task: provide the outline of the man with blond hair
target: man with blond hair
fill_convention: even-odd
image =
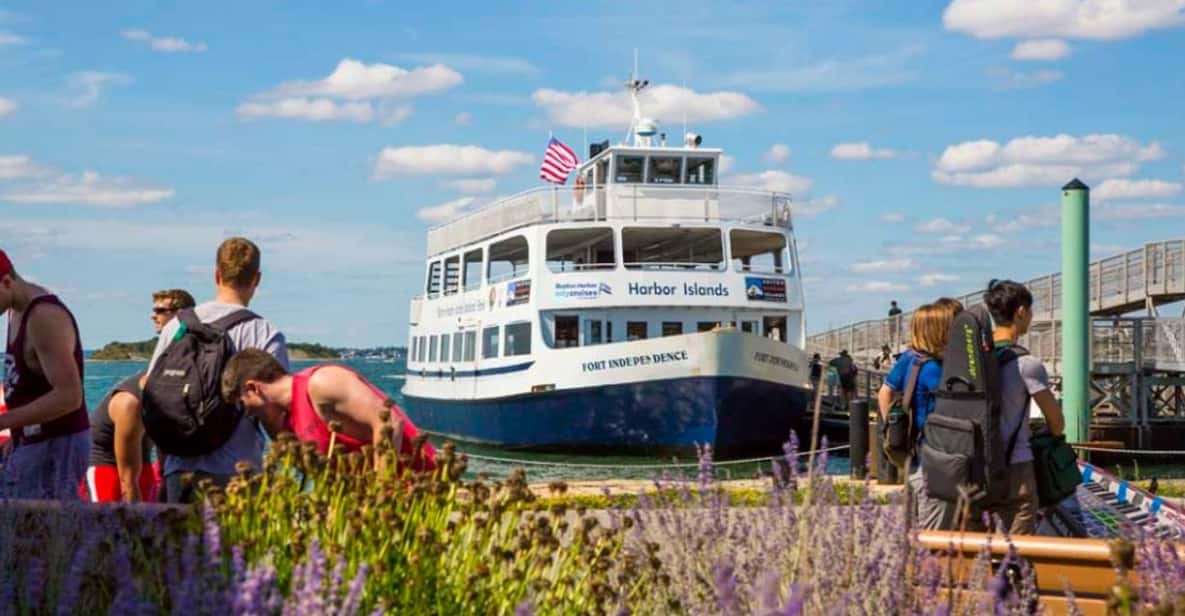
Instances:
[[[192,502],[195,497],[194,488],[200,479],[211,479],[215,485],[225,486],[234,474],[236,464],[242,460],[256,469],[261,468],[263,443],[260,428],[252,418],[243,415],[234,422],[229,434],[221,435],[222,445],[208,453],[197,455],[175,455],[168,450],[164,469],[166,500],[175,503]],[[215,300],[196,306],[192,312],[202,324],[213,324],[243,313],[253,298],[261,279],[260,267],[261,255],[258,246],[246,238],[234,237],[224,241],[217,250],[215,277]],[[268,321],[248,313],[247,318],[226,329],[226,337],[235,352],[250,348],[263,350],[271,354],[284,368],[289,365],[284,335]],[[187,330],[180,325],[187,313],[183,312],[164,326],[148,371],[148,389],[154,376],[153,367],[173,342],[182,338]]]

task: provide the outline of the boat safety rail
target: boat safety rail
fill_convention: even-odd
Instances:
[[[1141,449],[1139,450],[1114,447],[1095,446],[1072,443],[1069,446],[1076,451],[1127,455],[1136,456],[1138,455],[1160,457],[1185,457],[1185,450],[1159,450]]]
[[[464,216],[432,228],[428,231],[427,254],[434,255],[530,224],[558,222],[594,222],[614,220],[647,220],[696,223],[729,222],[747,222],[780,226],[791,226],[791,203],[789,194],[747,187],[678,185],[674,186],[633,183],[601,186],[540,187],[493,201]]]
[[[705,465],[699,462],[646,463],[642,464],[614,463],[586,463],[536,460],[490,456],[458,451],[470,461],[469,472],[473,473],[509,471],[513,467],[519,466],[529,469],[532,480],[609,478],[620,479],[654,479],[664,475],[695,476]],[[768,456],[749,459],[713,461],[707,463],[717,478],[727,480],[743,476],[750,477],[762,468],[765,463],[786,463],[786,456]],[[839,452],[848,450],[849,446],[845,444],[808,451],[796,452],[795,457],[801,459],[815,454]]]

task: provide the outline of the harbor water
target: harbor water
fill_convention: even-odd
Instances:
[[[523,465],[532,481],[558,479],[655,479],[664,476],[693,476],[698,472],[696,456],[690,452],[682,456],[598,455],[578,455],[505,449],[470,443],[458,443],[458,449],[470,456],[470,470],[475,473],[487,472],[494,476],[503,476],[515,465]],[[86,397],[89,408],[94,409],[112,386],[121,380],[146,368],[146,362],[126,361],[122,362],[88,361],[86,365]],[[357,359],[341,361],[387,392],[400,406],[405,404],[401,391],[405,376],[405,364],[402,360],[386,361]],[[771,472],[770,461],[735,461],[721,460],[715,471],[721,479],[744,479]],[[1185,464],[1170,465],[1138,465],[1140,477],[1185,477]],[[826,459],[827,473],[847,475],[849,467],[845,452],[832,452]],[[1131,476],[1136,470],[1135,464],[1109,469]],[[292,368],[298,370],[319,363],[314,361],[293,361]],[[775,452],[755,452],[749,459],[768,456]],[[441,445],[441,439],[433,439],[436,445]]]

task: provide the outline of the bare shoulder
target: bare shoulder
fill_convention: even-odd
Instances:
[[[339,395],[346,390],[352,381],[356,380],[354,373],[346,368],[334,365],[327,365],[315,371],[309,378],[308,387],[310,394],[317,398],[330,398]]]
[[[40,303],[34,307],[29,315],[28,327],[40,334],[47,334],[64,329],[72,333],[72,323],[71,316],[62,305],[47,303]]]

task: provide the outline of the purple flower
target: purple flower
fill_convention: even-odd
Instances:
[[[369,565],[363,562],[358,568],[353,579],[351,581],[341,608],[339,614],[342,616],[354,616],[358,613],[369,570]]]
[[[713,574],[717,603],[722,615],[740,614],[740,603],[738,595],[738,582],[735,575],[733,563],[728,561],[717,562],[713,569]]]
[[[530,600],[528,599],[524,599],[515,607],[514,616],[531,616],[533,612]]]

